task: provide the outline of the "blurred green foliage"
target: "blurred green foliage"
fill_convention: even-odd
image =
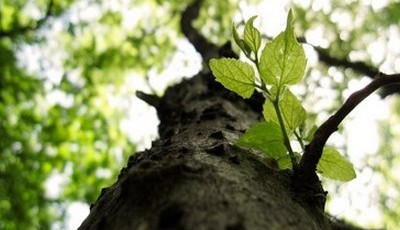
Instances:
[[[145,75],[150,71],[160,72],[167,67],[175,51],[178,39],[182,39],[179,29],[180,13],[190,1],[100,1],[96,0],[84,1],[46,0],[28,1],[3,0],[0,4],[0,182],[0,229],[50,229],[55,222],[63,226],[67,205],[74,201],[95,202],[102,187],[108,186],[113,182],[130,154],[134,153],[136,147],[120,129],[121,120],[127,117],[127,111],[114,104],[110,95],[130,98],[134,93],[135,88],[127,92],[121,89],[126,82],[126,76],[133,72],[137,75]],[[225,1],[214,3],[208,3],[210,9],[217,4],[219,9],[233,14],[236,5]],[[60,185],[53,181],[58,177],[62,178],[60,194],[52,194],[51,190],[58,190]],[[213,18],[222,21],[222,15],[214,12]],[[229,24],[231,16],[226,14],[224,26]],[[214,28],[220,24],[214,21]],[[201,20],[207,19],[205,14]]]
[[[400,173],[399,169],[400,161],[400,146],[398,141],[400,137],[400,99],[395,97],[392,101],[392,115],[388,121],[381,121],[380,130],[380,141],[381,143],[377,154],[368,157],[367,161],[372,167],[374,173],[378,174],[381,180],[382,180],[375,195],[378,199],[378,204],[383,212],[384,214],[384,222],[388,230],[389,229],[396,229],[399,227],[400,205]]]
[[[171,64],[171,59],[178,49],[177,45],[183,38],[179,28],[180,13],[191,0],[159,0],[107,1],[39,0],[35,1],[15,0],[1,0],[0,5],[0,229],[50,229],[53,223],[64,223],[66,206],[73,201],[94,202],[102,187],[108,186],[113,182],[130,154],[134,153],[135,145],[120,128],[121,121],[127,117],[127,111],[114,104],[113,96],[130,99],[136,89],[126,90],[127,75],[145,76],[150,72],[160,73]],[[400,72],[396,63],[399,51],[393,48],[399,35],[400,4],[393,0],[382,6],[367,5],[364,1],[296,1],[286,3],[295,13],[297,34],[306,37],[312,43],[315,36],[320,37],[320,46],[326,48],[333,56],[354,61],[362,61],[377,67],[386,72]],[[338,107],[344,99],[344,91],[350,81],[362,76],[351,70],[310,63],[303,88],[299,93],[317,123]],[[386,194],[384,189],[389,188],[400,192],[400,177],[392,171],[400,165],[393,139],[400,136],[388,122],[399,122],[394,119],[383,123],[382,142],[386,143],[380,152],[371,156],[380,159],[367,161],[382,178],[381,207],[389,227],[396,226],[396,220],[400,215],[400,193]],[[210,1],[206,0],[195,24],[211,41],[220,44],[231,38],[231,20],[235,16],[243,17],[244,2],[255,5],[259,0],[240,1],[236,0]],[[58,176],[64,177],[60,194],[54,195],[49,194],[49,181]],[[379,41],[384,54],[374,58],[372,45]],[[333,96],[328,104],[318,108],[312,107],[329,94]],[[322,89],[329,92],[316,97],[309,89]],[[394,111],[397,117],[400,111]]]
[[[101,188],[110,184],[117,175],[122,163],[117,161],[118,157],[125,159],[128,154],[134,152],[135,147],[119,129],[119,123],[122,117],[116,109],[110,107],[102,90],[106,81],[109,85],[115,81],[105,74],[100,75],[101,71],[95,72],[92,63],[82,62],[78,59],[72,59],[72,53],[68,54],[70,62],[63,62],[60,67],[63,72],[60,82],[51,78],[56,77],[46,73],[51,62],[45,59],[39,60],[40,67],[33,71],[26,70],[29,63],[23,63],[18,59],[17,55],[39,55],[38,53],[30,54],[20,53],[25,46],[39,47],[45,50],[49,40],[46,34],[54,22],[67,15],[73,1],[54,1],[48,17],[46,15],[49,1],[41,1],[26,3],[26,1],[3,1],[0,8],[1,18],[0,59],[0,157],[0,229],[49,229],[54,222],[62,219],[67,203],[74,201],[94,202]],[[67,179],[63,182],[61,194],[54,197],[47,195],[50,188],[45,183],[55,175],[65,175]],[[69,65],[89,71],[79,76],[85,84],[78,85],[68,79]],[[93,49],[84,50],[80,45],[75,48],[80,50],[79,56],[85,56],[97,61],[101,58],[93,56]],[[63,36],[65,40],[56,41],[61,49],[69,49],[66,38],[72,34],[62,31],[59,36]],[[97,176],[100,169],[107,170],[106,176]],[[60,97],[56,103],[49,102],[50,97]],[[73,103],[64,103],[67,97],[71,98]],[[121,68],[114,62],[116,71]],[[109,79],[104,82],[92,79]],[[23,61],[30,61],[30,57],[25,57]],[[98,66],[100,70],[107,60]],[[40,19],[46,18],[46,22]]]
[[[371,1],[371,5],[361,1],[348,1],[332,0],[327,2],[319,1],[309,1],[305,4],[293,4],[298,25],[298,34],[305,38],[312,44],[326,48],[332,56],[353,62],[361,61],[384,72],[391,73],[399,73],[400,69],[398,63],[399,51],[394,44],[399,40],[400,32],[399,22],[400,18],[400,4],[396,1],[389,1],[385,3],[378,1]],[[349,219],[348,221],[357,223],[359,226],[366,227],[371,224],[376,228],[399,229],[400,209],[400,175],[398,170],[400,162],[399,152],[400,147],[397,143],[400,138],[399,126],[400,118],[400,103],[397,94],[385,98],[390,105],[390,119],[379,121],[380,138],[379,139],[380,147],[378,151],[367,153],[364,158],[364,164],[358,171],[372,171],[374,180],[380,182],[370,186],[376,186],[376,192],[370,195],[370,205],[377,206],[383,216],[383,221],[379,223],[367,223]],[[334,67],[320,63],[310,67],[310,77],[317,71],[323,75],[318,80],[311,77],[306,78],[305,83],[308,88],[320,88],[323,84],[328,85],[330,89],[325,89],[327,96],[329,90],[333,90],[334,102],[326,107],[322,111],[314,110],[318,124],[318,117],[325,117],[338,109],[345,99],[345,90],[353,79],[360,79],[363,75],[352,70]],[[304,90],[303,99],[312,105],[325,98],[324,96],[313,97],[309,90]],[[312,37],[316,35],[322,35],[323,39],[319,44],[313,43]],[[374,110],[379,110],[382,108],[370,108]],[[358,210],[363,213],[369,210]],[[338,132],[344,131],[342,126]],[[342,146],[345,150],[347,146]],[[346,120],[343,125],[346,126]]]

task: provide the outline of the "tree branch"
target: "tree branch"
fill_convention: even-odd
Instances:
[[[330,66],[334,66],[338,67],[349,68],[355,71],[356,72],[363,74],[371,78],[373,78],[379,73],[378,69],[365,63],[366,62],[354,62],[350,61],[347,59],[342,59],[335,57],[331,56],[327,49],[322,48],[309,43],[304,37],[297,37],[298,41],[305,44],[310,45],[317,53],[320,61]]]
[[[181,30],[187,38],[193,45],[197,51],[201,54],[204,62],[208,63],[208,59],[209,60],[214,57],[218,57],[219,47],[214,44],[209,42],[197,29],[193,27],[192,23],[199,15],[199,13],[203,0],[195,0],[186,8],[182,14],[180,24]]]
[[[329,66],[334,66],[338,67],[347,68],[364,75],[373,79],[373,78],[379,74],[379,70],[377,68],[360,61],[354,62],[350,61],[346,58],[342,59],[332,56],[328,51],[328,50],[312,44],[308,43],[304,37],[297,37],[298,41],[301,43],[307,44],[311,46],[317,52],[319,60]],[[383,98],[389,95],[400,92],[400,85],[387,85],[380,88],[379,95]]]
[[[18,26],[11,30],[7,31],[3,31],[1,27],[0,28],[0,38],[5,37],[9,37],[11,38],[16,36],[21,35],[29,31],[36,30],[40,28],[52,14],[54,4],[54,0],[49,0],[49,5],[48,3],[47,8],[45,16],[41,19],[36,22],[35,25]]]
[[[367,86],[360,90],[355,92],[348,98],[340,109],[320,126],[316,131],[313,138],[311,142],[306,146],[305,151],[300,161],[298,172],[303,180],[314,180],[317,178],[315,173],[317,166],[322,154],[323,148],[331,134],[337,130],[339,125],[348,114],[361,102],[372,93],[376,90],[387,85],[400,85],[400,74],[387,75],[383,73],[378,73],[374,78]],[[316,182],[314,181],[308,181],[311,182]]]

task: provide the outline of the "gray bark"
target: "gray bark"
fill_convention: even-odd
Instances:
[[[134,154],[129,160],[127,167],[122,170],[117,182],[109,188],[104,189],[96,202],[91,208],[91,212],[79,229],[205,229],[249,229],[331,229],[329,224],[317,202],[311,202],[318,197],[310,197],[299,191],[291,171],[277,171],[269,167],[267,163],[259,160],[254,153],[236,147],[232,144],[241,134],[253,124],[261,120],[261,107],[262,103],[257,94],[249,100],[244,100],[226,90],[213,80],[212,74],[201,74],[170,88],[159,102],[155,103],[161,123],[159,127],[160,138],[152,143],[152,149]]]

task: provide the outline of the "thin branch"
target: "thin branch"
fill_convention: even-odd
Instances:
[[[319,60],[329,66],[334,66],[349,69],[373,79],[373,78],[379,74],[379,70],[377,68],[367,64],[368,63],[358,61],[356,62],[351,61],[346,58],[338,58],[331,55],[328,50],[312,44],[308,43],[304,37],[297,37],[298,41],[302,43],[310,45],[317,52]],[[400,85],[387,85],[380,88],[379,95],[383,98],[389,95],[396,93],[400,93]]]
[[[204,62],[208,63],[209,60],[214,57],[218,57],[219,47],[216,45],[210,42],[195,28],[194,28],[192,24],[194,20],[198,18],[200,9],[204,0],[195,0],[186,8],[182,14],[180,24],[181,30],[183,33],[201,55]]]
[[[161,103],[161,98],[158,96],[154,94],[147,94],[141,91],[136,91],[136,97],[137,97],[145,102],[150,105],[156,108],[156,109],[158,108],[160,103]]]
[[[374,78],[367,86],[360,90],[355,92],[348,98],[340,109],[320,126],[316,131],[314,136],[311,142],[306,146],[305,151],[300,161],[298,172],[301,178],[305,180],[315,180],[315,173],[317,165],[321,157],[323,149],[329,137],[333,133],[337,130],[339,125],[348,114],[361,102],[372,93],[376,90],[382,87],[387,85],[391,85],[400,84],[400,74],[387,75],[383,73],[378,73]]]
[[[308,42],[307,41],[304,37],[299,37],[296,39],[300,42],[311,46],[317,53],[320,61],[328,65],[329,66],[334,66],[338,67],[349,68],[355,71],[356,72],[363,74],[371,78],[373,78],[379,73],[378,69],[365,63],[366,62],[358,62],[360,61],[354,62],[350,61],[346,58],[342,59],[332,56],[327,49],[314,45]]]

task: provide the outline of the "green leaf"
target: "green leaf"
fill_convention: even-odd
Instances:
[[[244,41],[250,48],[254,53],[257,53],[259,48],[261,44],[261,35],[259,31],[253,26],[253,23],[257,16],[253,16],[253,17],[249,19],[246,23],[244,31]]]
[[[232,32],[235,43],[238,45],[240,49],[244,52],[246,56],[250,54],[251,50],[249,46],[247,45],[243,39],[241,39],[238,33],[234,24],[232,24]]]
[[[292,167],[292,165],[290,157],[287,153],[286,155],[279,158],[277,160],[279,168],[280,169],[282,170],[287,169],[291,169]]]
[[[219,82],[226,88],[236,93],[244,98],[249,98],[253,94],[255,86],[255,75],[253,67],[249,64],[242,61],[230,58],[222,58],[220,59],[211,59],[209,64],[212,72],[218,82]]]
[[[304,140],[307,141],[311,141],[313,138],[315,133],[318,128],[318,126],[314,124],[312,126],[308,128],[305,132],[305,135]]]
[[[292,12],[289,11],[287,22],[287,27],[285,31],[280,33],[271,43],[266,44],[266,45],[262,52],[259,65],[261,78],[265,84],[280,86],[287,84],[294,84],[299,82],[302,78],[305,72],[306,63],[306,59],[304,51],[302,47],[298,42],[295,36],[293,26],[293,19]]]
[[[280,129],[279,125],[273,122],[262,122],[255,125],[248,130],[247,130],[245,134],[241,136],[235,144],[240,147],[245,147],[254,149],[260,151],[264,153],[269,157],[276,159],[285,156],[287,151],[285,145],[283,144],[283,140],[282,133]]]
[[[300,102],[292,92],[286,87],[284,91],[281,95],[278,104],[279,108],[283,118],[286,130],[290,133],[298,127],[305,121],[306,117],[306,112]],[[263,113],[265,120],[270,121],[274,121],[272,122],[278,123],[278,119],[274,106],[270,100],[266,100],[263,106]],[[276,91],[273,87],[270,92]]]
[[[356,174],[354,170],[353,165],[335,149],[330,147],[324,148],[322,156],[317,166],[317,171],[323,176],[333,180],[337,180],[346,182],[351,180],[355,178]]]
[[[289,155],[290,154],[285,154],[285,155],[277,159],[278,165],[280,170],[288,169],[292,169],[292,164],[291,159]],[[301,156],[298,152],[294,152],[295,156],[295,158],[297,159],[297,163],[300,160]]]

